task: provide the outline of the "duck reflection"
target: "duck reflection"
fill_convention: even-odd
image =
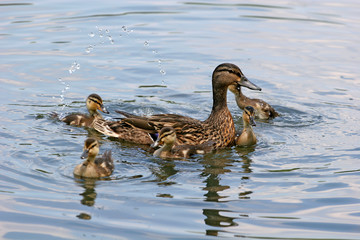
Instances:
[[[202,164],[204,167],[200,176],[205,177],[204,183],[207,185],[202,189],[206,191],[204,201],[213,202],[220,202],[221,200],[230,197],[220,193],[231,188],[227,185],[221,184],[222,175],[232,172],[230,166],[240,162],[243,169],[241,172],[243,173],[241,180],[245,180],[249,179],[248,174],[252,172],[251,167],[251,159],[248,155],[256,149],[252,147],[239,147],[234,150],[240,157],[234,161],[234,157],[227,156],[223,156],[220,158],[212,156],[205,156]],[[237,226],[238,224],[233,220],[238,218],[234,217],[225,216],[227,212],[232,214],[232,211],[219,209],[203,209],[203,213],[206,217],[204,221],[206,225],[214,227],[226,227]],[[239,199],[249,198],[252,193],[251,191],[238,192]],[[222,230],[210,229],[206,231],[206,235],[217,236],[219,231],[224,231]]]
[[[169,161],[160,160],[156,160],[157,165],[155,166],[150,167],[152,174],[157,178],[153,181],[158,182],[158,185],[169,185],[176,184],[176,182],[168,181],[166,180],[170,177],[174,175],[179,171],[175,169],[175,162],[169,160]]]
[[[243,162],[242,167],[244,169],[243,172],[246,173],[250,173],[252,172],[251,165],[252,160],[249,158],[249,154],[255,151],[255,146],[251,146],[247,147],[237,147],[236,150],[237,154],[239,155],[241,159],[239,159]]]
[[[232,220],[236,219],[238,218],[224,216],[219,213],[223,212],[227,212],[231,213],[231,211],[218,210],[214,209],[203,209],[203,213],[207,218],[204,220],[207,225],[211,226],[224,227],[236,226],[239,225]]]
[[[88,206],[93,206],[95,203],[95,201],[97,194],[95,190],[97,180],[95,179],[85,178],[87,179],[75,179],[75,180],[78,184],[79,185],[84,188],[84,192],[79,194],[80,195],[83,197],[80,202],[81,202],[81,204]]]
[[[91,207],[92,206],[94,206],[96,197],[97,197],[97,194],[95,190],[96,184],[97,179],[79,179],[75,178],[74,181],[80,186],[84,188],[84,191],[78,195],[81,195],[82,197],[81,201],[80,199],[81,204]],[[76,216],[80,219],[86,220],[90,220],[91,219],[91,215],[87,213],[82,212]]]

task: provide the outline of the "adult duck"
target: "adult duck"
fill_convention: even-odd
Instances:
[[[212,75],[212,81],[213,103],[212,110],[209,117],[204,121],[199,120],[175,114],[161,114],[149,116],[138,116],[120,111],[126,117],[118,121],[114,122],[110,121],[98,121],[94,124],[94,128],[103,134],[139,144],[153,144],[155,135],[164,127],[171,127],[175,129],[177,137],[176,145],[197,145],[212,141],[214,142],[214,149],[221,148],[233,145],[235,141],[235,129],[232,116],[227,106],[227,91],[229,86],[242,86],[254,90],[260,90],[262,89],[249,81],[242,72],[238,66],[230,63],[223,63],[216,67]]]

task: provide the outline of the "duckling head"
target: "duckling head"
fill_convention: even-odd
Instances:
[[[250,82],[242,72],[239,67],[234,64],[228,63],[223,63],[216,67],[213,73],[212,80],[213,78],[213,88],[217,89],[223,87],[228,87],[232,85],[236,88],[240,88],[241,86],[246,87],[252,90],[257,90],[261,91],[261,88]]]
[[[254,120],[255,115],[255,111],[253,107],[251,106],[247,106],[244,108],[243,115],[243,119],[245,124],[250,124],[252,126],[256,126],[256,124]]]
[[[93,138],[88,138],[87,140],[86,138],[84,145],[83,152],[81,156],[81,159],[95,159],[95,158],[99,152],[99,144],[97,140]]]
[[[166,145],[170,146],[174,145],[174,144],[176,140],[176,134],[175,130],[171,127],[163,127],[160,132],[159,135],[158,139],[154,142],[151,146],[155,148],[156,147],[160,145]]]
[[[102,98],[97,94],[91,94],[87,97],[86,104],[88,110],[92,115],[97,113],[97,110],[99,110],[103,112],[108,114],[109,113],[103,104]]]

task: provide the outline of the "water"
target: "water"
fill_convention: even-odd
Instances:
[[[360,105],[359,2],[352,0],[340,1],[282,1],[222,2],[136,1],[68,2],[40,1],[0,3],[0,25],[1,115],[0,146],[2,157],[0,164],[0,236],[4,239],[201,239],[247,238],[252,239],[360,239],[360,220],[359,131]],[[91,93],[99,93],[111,114],[105,118],[119,117],[113,110],[120,109],[137,114],[177,113],[205,120],[211,111],[211,72],[221,62],[231,62],[239,65],[246,76],[263,89],[262,93],[244,90],[246,95],[263,99],[272,104],[282,116],[271,121],[258,121],[255,129],[259,142],[253,148],[233,148],[183,161],[167,161],[155,158],[145,149],[132,144],[114,141],[94,131],[68,126],[49,118],[47,114],[54,111],[62,115],[72,112],[85,112],[85,98]],[[101,143],[100,152],[112,149],[116,170],[109,180],[100,181],[74,179],[72,169],[79,163],[84,140],[89,136],[97,137]],[[229,92],[228,103],[238,129],[242,128],[241,113]]]

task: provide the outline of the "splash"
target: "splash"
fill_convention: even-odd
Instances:
[[[69,71],[70,75],[71,74],[80,69],[80,64],[75,61],[74,61],[72,65],[71,66],[68,71]]]
[[[62,106],[61,110],[65,110],[64,109],[68,104],[65,103],[65,93],[70,89],[70,85],[66,83],[66,82],[61,79],[63,78],[58,78],[58,81],[63,85],[64,85],[63,89],[61,90],[60,97],[60,105],[62,105]]]
[[[114,32],[113,35],[109,29],[96,26],[96,31],[93,31],[88,34],[89,37],[94,39],[96,42],[92,44],[85,48],[85,54],[89,54],[95,50],[95,47],[108,43],[112,45],[114,45],[116,41],[115,40],[113,36],[119,36],[117,37],[124,38],[134,38],[134,30],[124,25],[122,27],[121,25],[120,33],[117,35]],[[159,57],[159,53],[156,49],[151,49],[150,44],[151,43],[147,40],[141,42],[146,49],[147,47],[148,51],[151,51],[155,57],[155,62],[157,62],[157,66],[161,75],[161,76],[165,76],[167,73],[163,65],[163,59]],[[70,74],[71,74],[78,69],[76,63],[75,65],[73,64],[71,68],[69,70]],[[166,84],[163,78],[162,80],[162,84]],[[138,41],[140,39],[134,39]]]

